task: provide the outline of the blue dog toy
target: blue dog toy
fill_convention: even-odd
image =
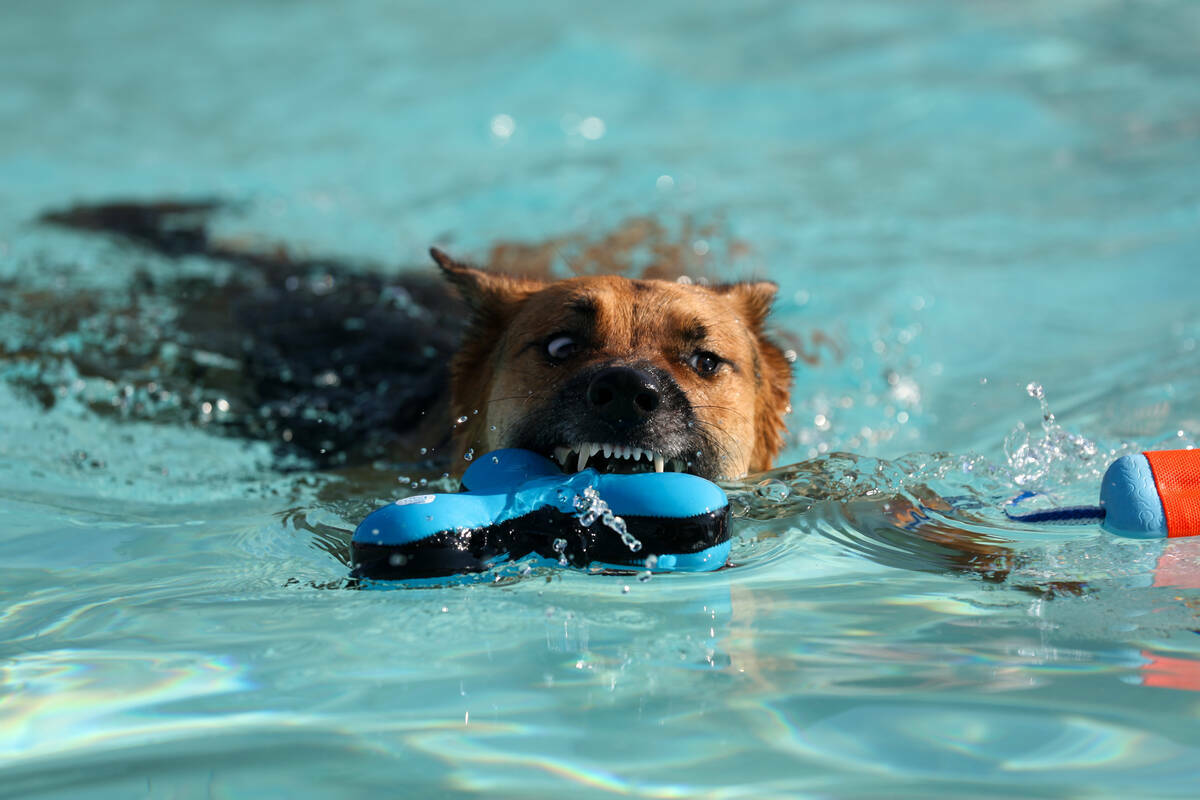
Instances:
[[[1006,509],[1006,514],[1015,521],[1044,524],[1100,524],[1110,532],[1124,537],[1145,539],[1183,537],[1200,535],[1200,450],[1173,450],[1169,451],[1150,451],[1120,457],[1109,466],[1102,480],[1099,506],[1083,506],[1053,509],[1022,514]],[[1010,502],[1010,508],[1035,495],[1025,493]]]
[[[728,500],[722,490],[702,477],[681,473],[601,474],[590,468],[568,476],[551,460],[527,450],[502,449],[476,459],[463,475],[463,493],[415,495],[369,513],[352,537],[352,577],[379,580],[432,578],[485,571],[504,562],[532,554],[577,566],[698,572],[718,569],[725,564],[731,547]]]

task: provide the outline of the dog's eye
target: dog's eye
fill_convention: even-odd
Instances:
[[[578,345],[576,341],[572,336],[566,335],[558,335],[551,338],[547,343],[545,349],[547,354],[552,360],[559,361],[567,359],[577,351]]]
[[[719,356],[707,351],[697,351],[690,356],[687,363],[700,375],[706,377],[714,375],[718,370],[723,362]]]

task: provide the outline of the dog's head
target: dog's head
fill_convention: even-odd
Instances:
[[[459,452],[482,453],[500,447],[519,447],[543,453],[573,472],[588,465],[603,471],[684,471],[710,478],[731,478],[770,467],[781,447],[791,379],[790,366],[782,351],[766,337],[763,329],[777,286],[763,282],[704,286],[657,280],[632,280],[615,276],[579,277],[548,283],[480,271],[457,262],[435,248],[432,256],[465,299],[472,317],[462,346],[452,365],[452,412],[461,421],[454,432]]]

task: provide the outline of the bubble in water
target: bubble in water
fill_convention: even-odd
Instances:
[[[755,489],[755,493],[759,496],[774,502],[781,502],[787,499],[791,494],[791,490],[789,486],[781,480],[775,479],[766,479],[758,483]]]
[[[1045,397],[1044,387],[1040,384],[1036,382],[1029,382],[1025,388],[1027,393],[1032,397],[1039,400],[1043,400]]]
[[[622,593],[627,595],[630,591],[630,586],[628,585],[624,585],[622,589]]]
[[[463,458],[467,461],[472,461],[474,457],[474,453],[473,448],[467,450],[464,454]]]
[[[419,451],[421,455],[426,455],[428,452],[428,448],[424,447],[421,447]]]
[[[461,416],[456,419],[456,424],[462,424],[467,422],[468,421],[468,417],[464,415],[465,416]]]

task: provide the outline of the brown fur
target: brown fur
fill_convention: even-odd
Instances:
[[[546,282],[481,271],[459,263],[435,248],[431,254],[467,302],[472,318],[460,350],[452,363],[452,413],[456,419],[467,418],[454,432],[458,453],[481,452],[513,444],[512,437],[519,424],[548,411],[547,402],[556,389],[579,370],[602,363],[643,363],[661,369],[671,376],[692,406],[698,423],[716,434],[720,477],[732,478],[771,467],[782,446],[791,380],[790,366],[781,349],[767,337],[764,327],[777,287],[767,282],[725,284],[711,287],[661,280],[633,280],[616,276],[589,276]],[[557,332],[579,324],[572,306],[584,300],[596,310],[588,348],[566,364],[548,364],[534,345]],[[711,377],[700,376],[686,361],[698,347],[730,361]]]

